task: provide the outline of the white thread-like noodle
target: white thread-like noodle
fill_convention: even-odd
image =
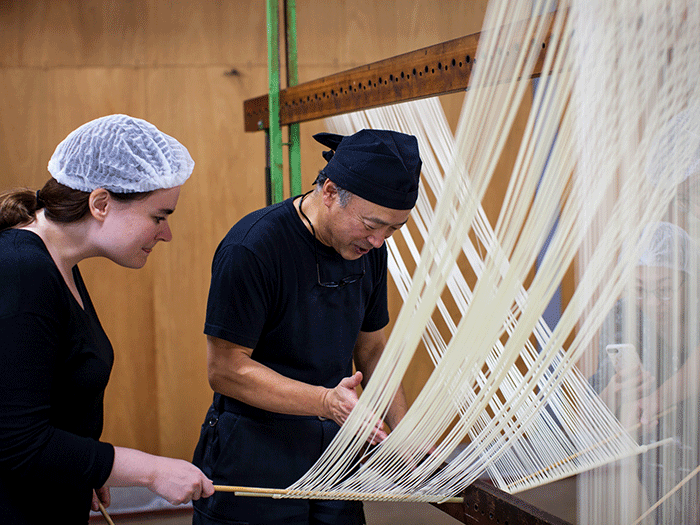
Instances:
[[[647,512],[666,523],[684,523],[697,518],[697,479],[688,475],[698,465],[698,387],[672,391],[655,377],[659,407],[668,411],[654,431],[640,424],[638,407],[650,407],[648,390],[630,399],[622,386],[614,396],[589,374],[609,358],[598,350],[613,342],[634,341],[642,347],[633,307],[627,308],[619,323],[621,341],[605,339],[605,327],[623,299],[649,317],[663,318],[666,325],[652,327],[673,356],[654,353],[654,370],[669,378],[685,367],[687,387],[698,377],[697,340],[697,261],[672,277],[668,289],[684,292],[652,307],[634,298],[636,277],[657,220],[677,223],[698,239],[694,163],[700,147],[700,112],[691,112],[690,132],[674,135],[673,151],[650,163],[650,153],[659,148],[661,131],[672,118],[698,103],[700,8],[693,2],[583,0],[557,4],[544,70],[552,72],[539,80],[499,214],[493,225],[481,207],[520,106],[531,93],[531,75],[549,19],[529,14],[550,12],[554,3],[492,0],[456,131],[453,135],[438,99],[429,99],[336,117],[327,123],[331,130],[345,135],[366,127],[393,129],[417,136],[423,162],[421,191],[409,225],[388,240],[390,272],[404,303],[383,354],[354,411],[317,464],[290,488],[285,497],[435,501],[457,494],[485,472],[503,490],[513,492],[581,473],[580,514],[581,523],[630,523]],[[367,454],[364,450],[374,416],[384,417],[420,342],[435,367],[408,414],[383,443]],[[553,328],[543,320],[544,310],[574,263],[577,269],[574,292]],[[639,283],[640,294],[667,294],[664,287],[645,291]],[[663,466],[648,475],[643,472],[653,461]],[[477,278],[469,285],[464,264]],[[587,375],[574,365],[583,361]],[[675,205],[683,197],[683,212]]]

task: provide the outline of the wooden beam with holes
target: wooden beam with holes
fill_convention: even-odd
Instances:
[[[485,33],[481,32],[438,44],[287,88],[280,91],[280,126],[324,118],[340,114],[422,98],[466,90],[470,85],[470,79],[479,40]],[[247,133],[269,128],[268,94],[244,101],[244,128]],[[551,15],[544,15],[549,18],[550,30],[541,42],[528,42],[541,50],[532,77],[536,77],[542,74],[545,53],[551,38]],[[525,43],[521,43],[512,49],[498,51],[516,54]]]
[[[568,522],[539,509],[495,487],[491,484],[478,479],[462,492],[463,502],[459,503],[441,503],[433,505],[462,523],[472,525],[492,525],[496,524],[507,525],[570,525]]]

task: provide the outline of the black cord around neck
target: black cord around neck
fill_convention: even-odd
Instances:
[[[302,208],[302,204],[304,200],[304,198],[315,190],[311,190],[306,193],[302,195],[301,199],[300,199],[298,207],[301,214],[308,223],[311,229],[312,234],[315,240],[317,240],[317,239],[313,225],[307,215],[303,212]]]

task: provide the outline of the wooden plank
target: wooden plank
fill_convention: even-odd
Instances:
[[[157,391],[153,398],[138,397],[142,403],[156,409],[159,425],[148,433],[157,434],[161,454],[190,460],[199,436],[200,427],[212,398],[212,390],[207,381],[206,339],[203,334],[212,260],[217,246],[232,225],[244,215],[266,205],[260,165],[264,155],[264,146],[260,136],[241,134],[240,102],[251,94],[267,89],[266,76],[254,74],[246,67],[241,67],[241,83],[223,75],[220,65],[208,67],[181,67],[149,69],[146,73],[146,91],[147,119],[186,146],[195,162],[194,172],[182,188],[175,213],[168,218],[173,235],[172,242],[158,244],[145,267],[154,271],[152,308],[154,320],[150,329],[155,339],[153,347],[155,366],[151,379]]]
[[[76,0],[69,2],[59,2],[48,0],[24,0],[20,2],[0,1],[0,63],[4,66],[54,67],[58,65],[68,67],[118,65],[135,66],[142,62],[143,52],[140,36],[142,32],[139,24],[146,0],[135,0],[127,3],[122,0]]]
[[[567,522],[543,511],[534,506],[483,481],[478,480],[462,492],[463,503],[451,503],[433,504],[439,509],[461,522],[470,525],[491,525],[495,523],[508,524],[549,525],[571,525]]]
[[[481,33],[470,35],[438,44],[287,88],[280,92],[280,124],[284,125],[318,119],[349,112],[432,96],[462,91],[469,87],[472,70]],[[268,94],[244,101],[244,128],[248,133],[269,128],[268,107]],[[541,42],[529,43],[542,49],[532,76],[539,76],[542,72],[545,52],[551,39],[551,30]],[[550,20],[550,27],[552,15],[546,15]]]

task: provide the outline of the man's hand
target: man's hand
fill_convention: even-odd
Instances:
[[[361,383],[363,378],[362,373],[358,371],[353,376],[342,379],[336,387],[327,391],[323,400],[323,404],[327,417],[335,421],[338,425],[342,426],[357,403],[358,399],[356,389]],[[368,421],[367,425],[373,425],[374,428],[368,439],[369,443],[374,445],[386,439],[387,435],[383,428],[383,422],[378,419],[374,422]]]

